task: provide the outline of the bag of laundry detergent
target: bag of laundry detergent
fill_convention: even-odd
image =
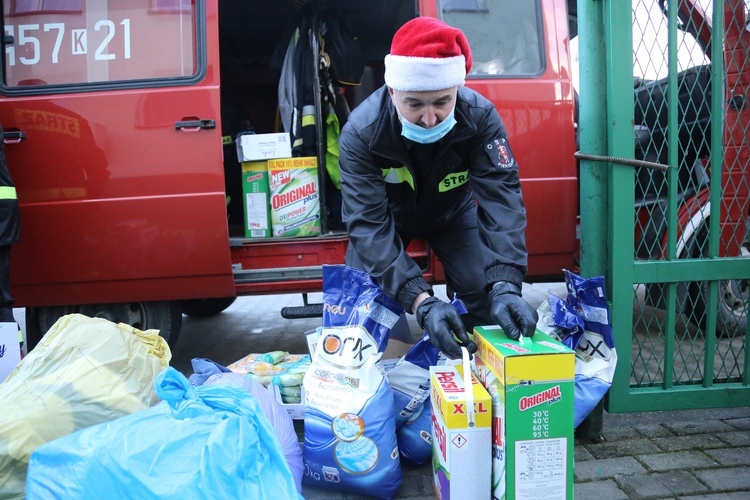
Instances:
[[[388,379],[393,391],[396,418],[397,440],[400,454],[405,460],[414,465],[424,464],[431,458],[432,452],[430,392],[430,367],[454,362],[437,349],[430,340],[427,330],[421,339],[412,346],[409,350],[388,373]],[[460,314],[466,314],[468,311],[464,303],[455,296],[451,303]]]
[[[564,270],[567,293],[566,300],[556,297],[550,293],[549,302],[540,304],[538,329],[552,336],[575,351],[574,427],[577,428],[604,396],[611,386],[618,359],[613,337],[605,288],[604,277],[584,278],[568,270]]]
[[[402,312],[401,306],[387,296],[367,273],[344,265],[323,266],[323,326],[320,339],[303,382],[306,405],[304,420],[304,443],[303,458],[305,466],[304,484],[341,491],[392,498],[396,495],[402,480],[395,428],[393,393],[385,378],[379,362],[387,344],[390,331]]]

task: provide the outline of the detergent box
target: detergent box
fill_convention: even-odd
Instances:
[[[243,203],[245,218],[244,235],[249,238],[266,237],[271,237],[271,225],[269,199],[269,178],[267,161],[241,162],[242,173]]]
[[[491,494],[491,474],[492,470],[491,451],[492,400],[488,393],[471,373],[464,375],[464,365],[430,366],[430,401],[432,413],[433,473],[433,480],[436,496],[440,499],[488,499]]]
[[[313,236],[321,233],[320,206],[320,198],[316,157],[299,157],[295,158],[269,160],[271,218],[273,237]]]
[[[289,133],[279,133],[257,134],[251,132],[239,134],[235,141],[237,154],[239,162],[266,160],[277,158],[288,158],[292,156],[291,151],[291,143]]]
[[[475,358],[476,375],[492,397],[493,430],[492,459],[492,499],[572,499],[574,488],[574,396],[575,352],[538,330],[532,338],[525,337],[520,341],[510,340],[499,326],[475,327],[473,340],[479,345]]]

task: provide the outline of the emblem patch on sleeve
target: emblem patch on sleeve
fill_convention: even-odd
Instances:
[[[516,162],[513,155],[506,138],[498,138],[486,144],[486,151],[490,159],[496,167],[505,169],[515,166]]]

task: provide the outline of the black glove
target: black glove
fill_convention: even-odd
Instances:
[[[418,306],[416,312],[416,319],[421,328],[427,331],[432,344],[446,355],[452,359],[457,359],[462,357],[460,346],[466,346],[471,356],[477,349],[476,344],[471,341],[468,335],[458,312],[453,306],[435,297],[428,297]]]
[[[520,288],[515,284],[508,282],[496,282],[489,294],[491,305],[491,317],[504,331],[507,336],[514,340],[518,340],[522,334],[526,337],[532,337],[535,332],[539,314],[522,297]]]

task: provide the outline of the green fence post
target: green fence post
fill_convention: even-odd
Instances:
[[[618,360],[606,408],[613,411],[621,409],[630,391],[631,357],[631,346],[633,342],[634,264],[635,256],[634,214],[635,200],[635,172],[631,165],[611,164],[608,182],[608,259],[606,279],[606,287],[610,305],[610,317],[614,342],[618,353]],[[631,1],[607,0],[605,4],[605,19],[607,75],[607,102],[608,156],[632,158],[634,154],[634,135],[633,42],[633,14]]]
[[[586,154],[607,155],[605,43],[603,20],[603,2],[599,0],[578,0],[577,7],[578,18],[579,62],[579,117],[578,130],[580,151]],[[607,190],[608,168],[604,163],[581,160],[579,180],[580,234],[580,259],[581,275],[587,277],[605,275],[607,246],[602,243],[607,241]],[[599,403],[576,430],[576,438],[592,441],[601,441],[603,418],[603,404]]]

